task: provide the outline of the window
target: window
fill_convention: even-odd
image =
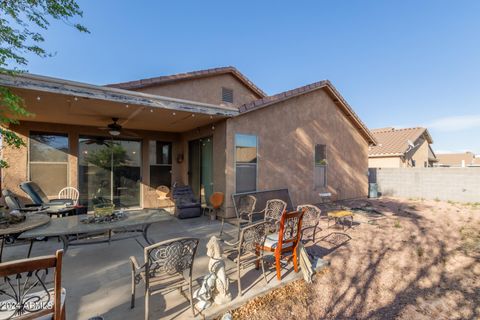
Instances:
[[[257,136],[252,135],[235,134],[235,158],[236,180],[236,193],[256,191],[257,185]]]
[[[49,197],[56,197],[61,189],[68,186],[68,154],[69,148],[67,135],[33,132],[30,133],[29,156],[29,179],[37,183]]]
[[[224,102],[233,103],[233,90],[231,89],[226,88],[222,87],[222,101]]]
[[[150,187],[155,188],[162,185],[171,186],[172,155],[172,142],[150,141],[149,144],[150,166]]]
[[[325,188],[327,185],[327,154],[326,145],[320,144],[315,144],[315,152],[314,175],[314,189]]]

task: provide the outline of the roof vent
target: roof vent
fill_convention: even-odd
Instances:
[[[224,102],[233,103],[233,91],[234,90],[223,87],[222,88],[222,101]]]

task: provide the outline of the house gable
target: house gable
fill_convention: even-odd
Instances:
[[[239,106],[266,96],[264,92],[256,86],[235,68],[231,67],[225,67],[191,72],[134,81],[107,85],[107,86],[157,95],[190,100],[219,105],[228,105]],[[233,91],[233,102],[222,101],[222,94],[223,88]]]

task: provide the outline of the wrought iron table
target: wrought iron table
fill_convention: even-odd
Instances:
[[[139,232],[148,244],[152,244],[147,234],[151,224],[169,220],[171,216],[165,211],[160,209],[158,210],[148,210],[128,211],[124,219],[109,222],[95,223],[85,223],[81,221],[85,219],[90,215],[85,215],[62,217],[51,220],[49,224],[27,231],[21,234],[19,238],[30,240],[32,245],[36,238],[41,237],[58,237],[63,243],[64,252],[68,251],[68,246],[92,244],[115,241],[139,236]],[[120,234],[125,235],[120,237],[112,237],[113,234]],[[130,233],[137,233],[133,235]]]
[[[33,213],[26,213],[26,219],[20,223],[10,224],[9,225],[0,227],[0,237],[1,241],[0,248],[0,263],[2,260],[3,252],[5,243],[5,239],[9,236],[19,234],[26,231],[33,229],[46,224],[50,221],[50,217],[46,213],[37,212]],[[30,246],[27,257],[31,252],[31,246]]]

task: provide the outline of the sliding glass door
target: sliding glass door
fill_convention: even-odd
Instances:
[[[106,202],[113,202],[117,208],[140,207],[141,154],[141,142],[132,140],[113,140],[108,138],[83,136],[79,139],[79,181],[80,203],[87,206],[92,210],[94,204]]]

